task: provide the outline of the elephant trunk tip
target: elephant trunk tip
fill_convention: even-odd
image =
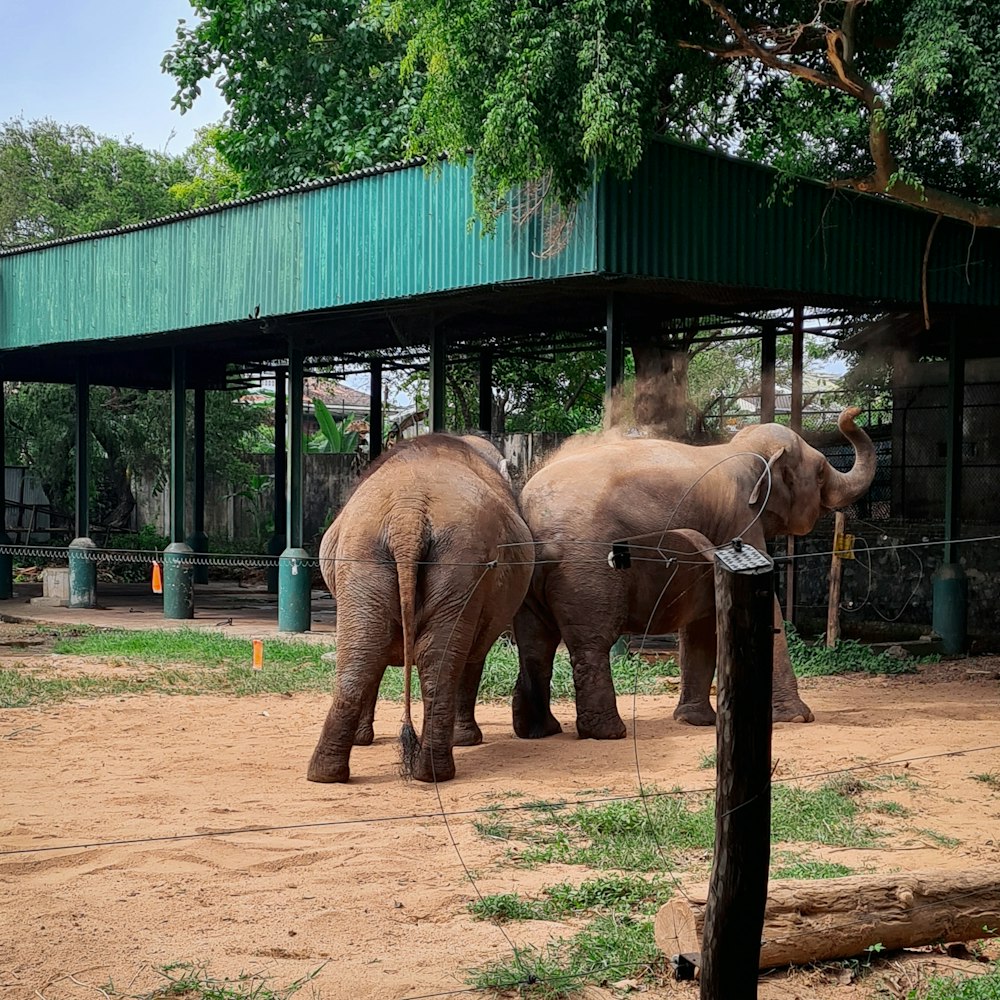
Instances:
[[[838,426],[841,431],[845,433],[855,428],[855,420],[862,412],[861,407],[853,406],[843,410],[838,419]]]
[[[415,729],[411,722],[407,720],[403,725],[400,732],[400,770],[401,776],[408,779],[414,777],[414,771],[420,749],[420,744],[416,734]]]

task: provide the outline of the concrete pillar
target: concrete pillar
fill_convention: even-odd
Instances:
[[[197,388],[194,392],[194,473],[193,531],[186,541],[194,553],[204,554],[208,552],[208,537],[205,531],[205,496],[206,402],[205,389]],[[195,565],[193,569],[193,580],[195,584],[208,584],[208,565]]]
[[[370,387],[369,442],[369,461],[374,461],[381,454],[384,435],[383,394],[383,368],[381,360],[377,359],[371,362]]]
[[[94,608],[97,602],[96,587],[96,562],[92,557],[95,544],[89,537],[89,492],[90,488],[89,435],[90,389],[89,374],[84,362],[77,370],[76,391],[75,518],[75,537],[69,546],[68,554],[69,570],[69,591],[68,606],[74,608]]]
[[[764,322],[761,332],[761,383],[760,406],[760,423],[770,423],[775,421],[775,379],[777,324],[772,321]]]
[[[612,390],[621,384],[624,374],[624,334],[620,307],[615,293],[609,293],[607,298],[606,311],[606,378],[605,393],[610,394]]]
[[[285,527],[287,516],[287,499],[286,495],[287,463],[286,439],[287,433],[287,387],[288,369],[284,367],[275,367],[274,372],[275,391],[274,398],[274,470],[273,489],[274,503],[273,514],[274,524],[273,533],[267,544],[266,551],[268,555],[279,556],[286,546]],[[277,594],[279,589],[279,578],[278,565],[267,568],[265,574],[268,593]]]
[[[303,350],[296,345],[289,345],[289,359],[286,485],[287,493],[286,516],[286,547],[279,560],[278,619],[279,630],[289,632],[307,632],[311,626],[311,571],[303,562],[309,558],[303,547],[303,444],[302,440],[304,363]]]
[[[430,345],[429,385],[430,403],[430,426],[432,431],[444,431],[446,424],[446,337],[441,329],[436,326],[431,330]]]
[[[163,576],[164,617],[170,619],[189,619],[194,617],[194,584],[193,569],[188,560],[194,550],[184,541],[186,454],[186,360],[184,348],[174,346],[171,357],[171,438],[170,493],[170,543],[164,551]]]
[[[5,448],[6,444],[5,427],[5,383],[0,379],[0,457],[2,457],[4,476],[4,485],[3,494],[0,498],[0,545],[6,546],[12,544],[12,540],[6,532],[6,492],[5,485],[6,455]],[[13,597],[13,555],[6,553],[0,553],[0,600],[5,600]]]
[[[479,353],[479,430],[487,434],[493,434],[493,394],[492,390],[493,380],[493,351],[489,348],[482,348]]]

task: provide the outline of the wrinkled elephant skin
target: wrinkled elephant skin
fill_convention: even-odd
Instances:
[[[514,730],[522,738],[542,738],[562,730],[549,708],[553,657],[560,640],[569,648],[575,687],[578,737],[613,740],[625,736],[611,679],[609,650],[621,634],[680,634],[681,694],[674,718],[696,725],[712,725],[716,716],[708,698],[716,661],[713,549],[738,537],[762,551],[774,534],[807,534],[824,512],[849,504],[868,491],[875,469],[875,451],[867,435],[853,423],[857,409],[842,412],[838,426],[855,448],[854,467],[845,474],[833,469],[823,455],[786,427],[774,424],[745,428],[726,444],[700,447],[613,431],[570,439],[525,486],[521,498],[522,512],[537,542],[535,567],[528,594],[514,621],[521,666],[513,700]],[[789,660],[780,609],[774,601],[773,721],[810,722],[814,716],[800,697]],[[613,568],[603,562],[615,543],[630,556],[630,568]]]
[[[483,740],[473,712],[486,654],[520,605],[530,580],[533,552],[530,534],[518,510],[502,456],[487,441],[433,433],[393,448],[372,465],[322,540],[320,554],[323,577],[337,601],[337,660],[333,700],[306,775],[313,782],[345,782],[350,776],[349,761],[352,745],[369,744],[374,739],[373,718],[379,684],[389,663],[417,668],[423,703],[422,731],[409,773],[423,781],[442,781],[455,776],[453,745],[476,745]],[[410,718],[407,692],[404,719]]]

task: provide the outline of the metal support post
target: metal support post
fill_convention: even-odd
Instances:
[[[446,338],[444,331],[435,325],[431,331],[430,346],[429,384],[430,404],[430,425],[433,432],[444,431],[446,424]]]
[[[5,383],[0,379],[0,455],[3,459],[4,481],[4,487],[3,494],[0,498],[0,544],[9,545],[13,542],[6,530],[6,453],[5,416]],[[0,555],[0,600],[5,600],[13,597],[13,555],[4,553]],[[30,543],[30,537],[25,540]]]
[[[97,547],[89,537],[90,459],[89,450],[89,393],[90,389],[89,374],[85,364],[81,363],[77,371],[76,387],[75,522],[75,538],[70,542],[68,551],[69,573],[69,591],[68,606],[74,608],[92,608],[96,606],[96,561],[88,556]]]
[[[606,312],[606,378],[605,393],[609,394],[622,383],[624,372],[624,339],[622,322],[615,293],[608,293]]]
[[[482,348],[479,353],[479,414],[478,423],[480,432],[492,435],[493,429],[493,393],[492,389],[493,375],[493,351],[489,348]]]
[[[273,533],[266,546],[267,555],[279,556],[286,546],[285,530],[287,515],[286,483],[287,479],[287,451],[286,447],[287,425],[287,386],[288,368],[277,366],[274,370],[274,406]],[[267,567],[265,574],[268,593],[277,594],[279,590],[278,569],[277,565]]]
[[[795,306],[793,315],[791,393],[790,408],[790,428],[801,435],[802,427],[804,332],[804,311],[802,306]],[[785,570],[785,621],[795,622],[796,574],[796,536],[788,535],[786,541],[786,553],[788,557]]]
[[[170,486],[170,543],[164,551],[163,564],[163,596],[164,617],[170,619],[189,619],[194,617],[194,588],[193,569],[189,560],[194,550],[184,541],[186,454],[186,360],[183,348],[173,347],[171,359],[171,449]]]
[[[289,347],[288,416],[286,423],[287,457],[286,491],[286,548],[281,554],[279,562],[278,629],[287,632],[305,632],[311,629],[311,571],[304,561],[309,557],[303,546],[303,387],[304,358],[302,348],[293,344]]]
[[[194,390],[194,473],[193,486],[194,490],[193,519],[194,530],[187,540],[188,544],[195,553],[204,554],[208,552],[208,537],[204,530],[205,520],[205,465],[206,433],[206,400],[205,389],[198,388]],[[195,565],[193,569],[193,580],[195,584],[208,584],[208,565]]]
[[[383,368],[381,360],[377,359],[371,362],[370,385],[369,442],[369,462],[373,461],[381,455],[384,436],[383,401]]]
[[[944,561],[932,578],[933,609],[932,616],[933,628],[941,637],[944,652],[952,654],[964,652],[966,643],[967,605],[967,579],[958,557],[953,541],[961,536],[963,425],[964,419],[964,354],[956,321],[951,319],[949,335],[949,369],[947,409],[948,435],[946,446],[944,539]]]
[[[761,384],[760,407],[760,423],[770,423],[775,421],[775,376],[776,356],[777,324],[772,321],[768,321],[763,324],[761,334]]]

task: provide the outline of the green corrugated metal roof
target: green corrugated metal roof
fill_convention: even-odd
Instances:
[[[875,197],[851,195],[808,180],[784,188],[774,170],[666,141],[654,144],[630,181],[607,178],[601,186],[599,217],[600,268],[606,272],[709,284],[786,291],[815,296],[915,305],[920,303],[923,259],[934,214]],[[1000,306],[1000,235],[994,230],[977,231],[957,222],[943,221],[935,233],[928,262],[928,300],[937,304]]]
[[[920,302],[921,265],[932,216],[877,199],[835,193],[816,183],[799,183],[785,200],[771,170],[670,143],[657,143],[629,182],[605,177],[578,208],[562,252],[546,255],[542,220],[538,216],[520,226],[504,215],[495,236],[483,238],[471,227],[470,167],[446,164],[428,174],[420,164],[401,164],[100,236],[77,239],[0,255],[0,350],[139,336],[237,322],[258,310],[262,318],[383,302],[506,283],[551,280],[584,275],[619,275],[837,299],[915,305]],[[1000,305],[1000,235],[945,222],[935,234],[928,271],[928,297],[933,304]]]

